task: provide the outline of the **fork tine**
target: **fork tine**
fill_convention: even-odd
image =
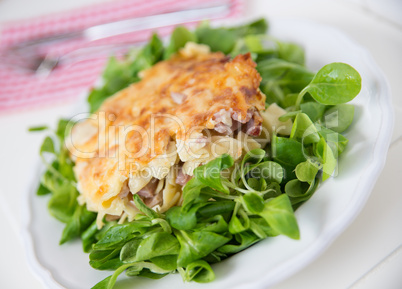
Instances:
[[[60,62],[60,57],[51,57],[47,56],[39,63],[35,70],[35,75],[41,78],[44,78],[50,75],[54,68],[56,68]]]

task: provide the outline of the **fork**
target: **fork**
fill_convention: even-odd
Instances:
[[[47,76],[58,66],[63,63],[70,62],[74,62],[78,59],[87,59],[85,55],[93,57],[93,49],[104,52],[114,50],[121,53],[134,45],[133,44],[105,45],[97,47],[82,48],[66,55],[56,56],[41,54],[37,49],[43,46],[74,39],[82,39],[88,42],[138,31],[176,25],[204,20],[221,18],[225,17],[230,10],[230,1],[225,1],[220,1],[212,6],[201,6],[190,9],[124,20],[93,26],[83,30],[49,36],[23,42],[10,47],[0,54],[0,59],[3,65],[11,66],[20,70],[41,76]]]

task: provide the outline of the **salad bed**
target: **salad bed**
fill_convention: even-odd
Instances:
[[[181,26],[175,29],[167,46],[155,34],[144,48],[131,52],[123,61],[112,57],[103,73],[104,86],[93,90],[88,99],[91,112],[95,111],[105,99],[130,84],[139,80],[138,73],[159,61],[168,58],[189,41],[207,44],[214,51],[221,51],[232,56],[250,51],[262,77],[261,90],[267,95],[267,104],[276,103],[287,111],[280,120],[293,119],[293,125],[290,137],[273,133],[270,143],[264,148],[251,151],[244,156],[240,164],[235,165],[230,156],[224,155],[195,170],[194,176],[183,189],[183,205],[161,214],[146,207],[137,195],[133,197],[136,205],[142,212],[134,222],[119,225],[109,221],[100,231],[95,224],[96,214],[77,204],[78,193],[72,169],[74,165],[64,144],[68,120],[61,120],[53,136],[46,137],[40,151],[48,169],[43,176],[38,191],[39,195],[50,194],[49,210],[52,215],[66,224],[60,243],[64,243],[78,237],[82,239],[84,251],[89,253],[90,265],[98,270],[115,270],[114,274],[97,284],[94,288],[113,288],[118,275],[125,271],[127,276],[142,276],[152,278],[160,278],[170,273],[178,271],[185,281],[210,282],[215,277],[210,264],[221,261],[263,239],[281,234],[298,240],[300,234],[294,212],[300,205],[311,197],[320,182],[325,180],[336,172],[337,160],[344,150],[348,141],[342,134],[353,121],[354,107],[345,103],[351,100],[359,93],[361,86],[360,75],[347,64],[339,63],[328,64],[316,73],[309,71],[304,65],[304,51],[299,45],[279,41],[266,34],[267,26],[265,20],[258,20],[248,25],[232,28],[212,28],[204,23],[192,32]],[[54,156],[49,162],[48,154]]]

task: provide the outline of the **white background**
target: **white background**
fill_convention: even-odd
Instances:
[[[349,288],[358,289],[398,289],[402,288],[402,190],[400,184],[402,177],[402,10],[402,1],[396,0],[348,0],[335,1],[327,0],[272,0],[264,1],[247,1],[246,15],[251,16],[266,13],[272,18],[292,18],[313,20],[319,23],[336,27],[369,50],[388,78],[392,90],[395,113],[395,127],[392,142],[385,167],[365,207],[353,223],[318,259],[295,275],[272,288],[272,289],[315,288],[338,289]],[[32,162],[36,158],[43,135],[28,134],[27,128],[34,125],[49,124],[55,123],[58,118],[71,112],[73,103],[61,103],[33,110],[0,114],[0,121],[0,275],[0,288],[27,288],[38,289],[43,287],[31,272],[26,262],[20,234],[21,220],[21,198],[24,194],[23,190],[26,186],[25,180],[30,179]],[[0,0],[0,22],[37,16],[97,2],[97,0]]]

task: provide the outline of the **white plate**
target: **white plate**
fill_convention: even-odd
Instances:
[[[393,112],[391,106],[391,98],[387,82],[382,73],[368,52],[337,30],[305,21],[276,20],[271,22],[270,33],[281,39],[295,41],[306,48],[307,67],[316,70],[328,63],[338,61],[349,63],[359,71],[363,80],[362,91],[353,102],[357,107],[353,126],[347,134],[350,143],[340,162],[338,176],[327,181],[320,187],[313,197],[296,212],[300,227],[301,239],[297,241],[281,236],[265,240],[246,250],[220,263],[213,266],[217,279],[210,284],[184,283],[178,274],[170,275],[159,280],[152,280],[144,278],[130,278],[119,283],[116,288],[161,288],[189,289],[198,288],[219,289],[229,288],[233,289],[248,288],[253,289],[266,288],[286,278],[311,262],[331,244],[359,213],[368,197],[384,165],[393,126]],[[83,253],[79,241],[59,246],[58,242],[63,228],[62,224],[50,217],[47,211],[47,198],[36,196],[31,188],[27,194],[24,238],[29,262],[34,271],[48,288],[89,288],[111,273],[93,270],[88,263],[88,255]]]

